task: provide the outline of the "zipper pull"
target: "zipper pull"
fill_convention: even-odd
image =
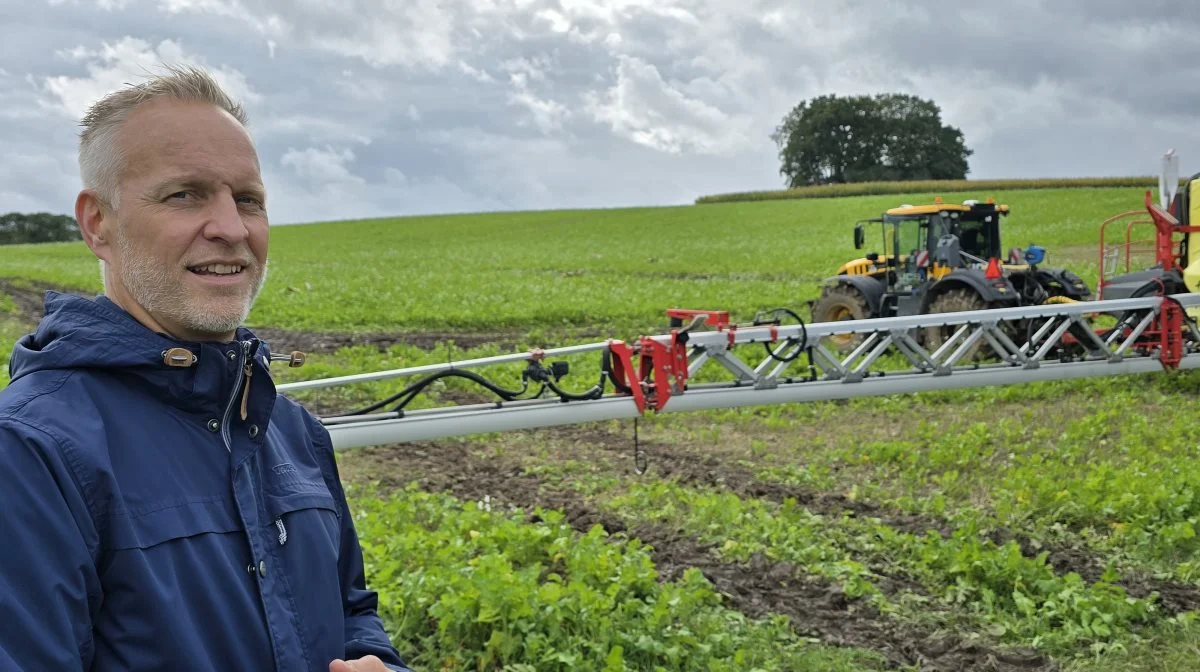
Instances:
[[[244,367],[244,385],[242,394],[240,414],[243,421],[247,419],[248,413],[248,394],[250,389],[251,379],[253,371],[252,361],[248,359]]]

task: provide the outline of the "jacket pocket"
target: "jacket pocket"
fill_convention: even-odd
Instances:
[[[265,494],[265,503],[268,516],[271,520],[277,519],[287,514],[304,509],[324,509],[340,518],[340,513],[333,497],[323,482],[307,484],[304,489],[296,490],[268,490]]]
[[[341,513],[334,498],[323,481],[309,481],[297,480],[281,486],[277,483],[266,489],[264,502],[267,515],[266,524],[274,526],[276,530],[278,545],[282,546],[301,535],[305,546],[317,545],[319,549],[327,546],[336,556],[340,541]]]

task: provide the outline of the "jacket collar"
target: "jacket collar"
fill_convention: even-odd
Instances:
[[[269,346],[244,327],[239,327],[233,342],[201,342],[180,340],[146,327],[106,296],[85,297],[48,291],[45,296],[45,315],[34,332],[21,338],[14,346],[9,363],[10,380],[15,381],[37,371],[75,369],[87,369],[135,379],[154,396],[183,409],[197,411],[224,410],[240,379],[240,367],[249,355],[255,374],[269,379]]]

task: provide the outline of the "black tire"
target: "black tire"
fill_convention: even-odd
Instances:
[[[987,303],[976,291],[965,289],[950,289],[941,294],[931,302],[926,312],[930,314],[981,310],[987,308]],[[961,325],[942,327],[926,327],[923,331],[923,343],[930,355],[951,338]],[[980,357],[982,347],[987,342],[981,340],[971,347],[958,361],[962,363]]]
[[[868,302],[862,292],[852,286],[841,284],[824,288],[821,296],[812,306],[812,322],[816,323],[868,319],[871,315]],[[862,334],[846,334],[821,338],[821,344],[825,347],[844,354],[850,352],[862,342],[863,338]]]

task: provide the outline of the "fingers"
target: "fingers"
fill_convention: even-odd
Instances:
[[[373,655],[370,655],[365,657],[348,661],[337,659],[330,663],[329,672],[389,672],[378,657]]]

